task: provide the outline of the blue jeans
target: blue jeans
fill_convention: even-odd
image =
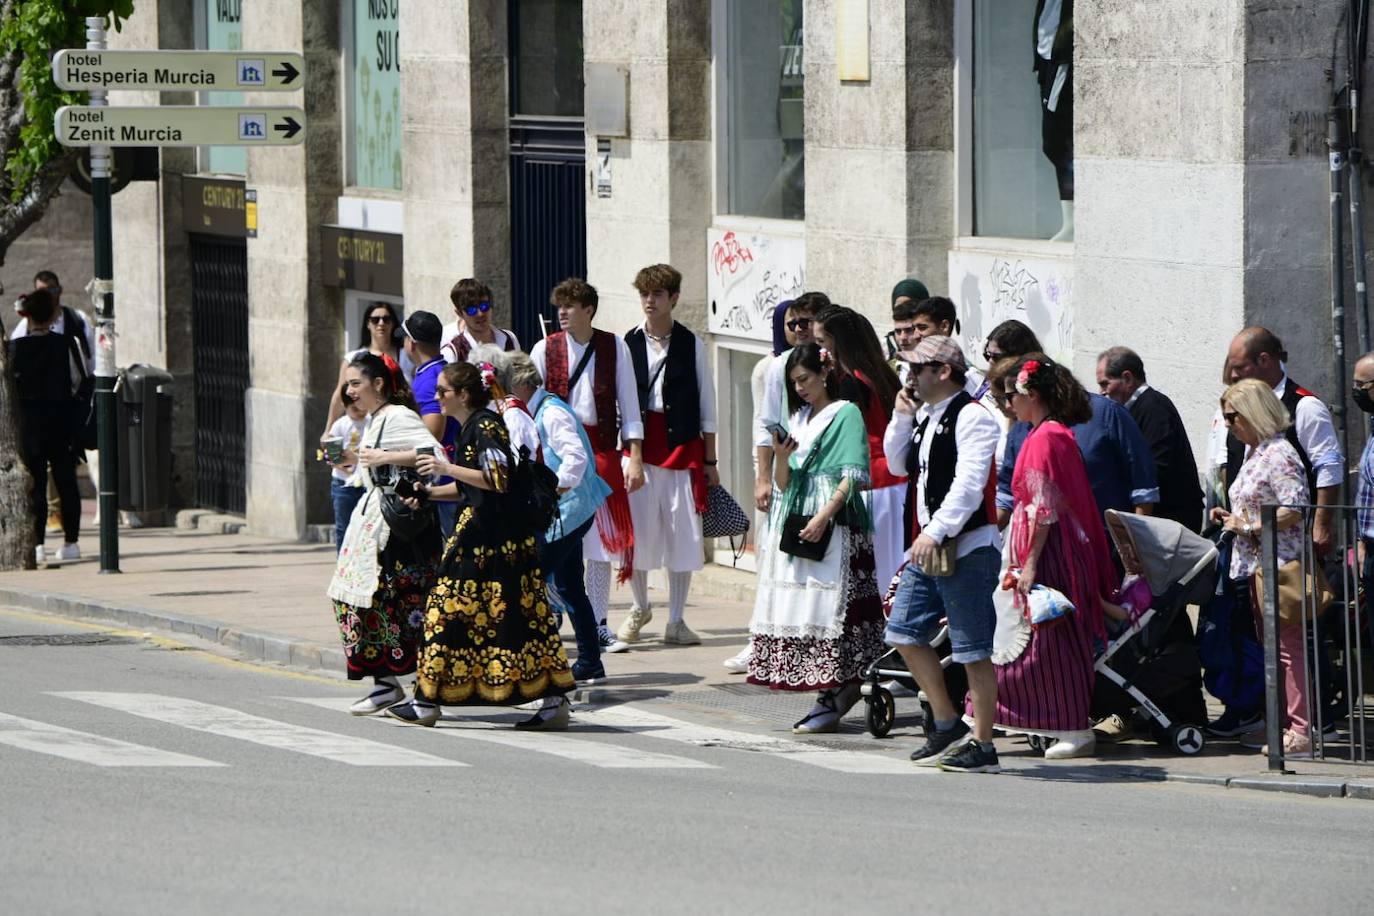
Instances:
[[[435,500],[433,503],[437,509],[438,521],[444,543],[451,537],[456,521],[458,503],[454,501],[445,501]]]
[[[342,543],[351,515],[364,493],[364,488],[345,486],[343,481],[335,477],[331,477],[331,497],[334,514],[336,554],[341,548]]]
[[[1000,568],[1000,554],[996,548],[985,545],[957,559],[953,576],[931,577],[910,563],[904,568],[895,596],[884,639],[890,645],[928,645],[938,632],[940,618],[948,618],[952,661],[964,664],[991,658],[996,620],[996,613],[992,598]]]
[[[600,662],[601,651],[597,633],[597,620],[585,587],[583,557],[583,538],[594,522],[594,516],[565,537],[540,545],[540,560],[546,577],[556,588],[568,608],[568,614],[574,629],[580,662],[587,665]]]

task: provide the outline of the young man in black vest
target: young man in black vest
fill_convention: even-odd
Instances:
[[[1000,432],[998,421],[965,390],[967,365],[958,344],[946,335],[922,338],[909,359],[920,407],[905,389],[899,392],[894,420],[883,443],[890,469],[905,468],[909,476],[918,476],[916,496],[918,530],[894,600],[885,635],[886,643],[897,648],[931,705],[936,723],[924,745],[910,756],[918,765],[960,772],[1000,772],[1000,767],[991,736],[996,713],[997,681],[991,660],[996,617],[992,597],[1000,570],[1000,536],[996,523],[994,459]],[[975,725],[969,730],[946,687],[938,655],[929,643],[947,617],[953,661],[964,665],[973,702]]]
[[[662,567],[668,570],[669,618],[662,637],[665,644],[696,645],[701,640],[684,622],[683,615],[692,573],[703,568],[702,514],[705,509],[706,487],[719,484],[715,439],[716,421],[714,389],[703,342],[671,316],[680,294],[681,273],[667,264],[656,264],[640,270],[634,281],[645,316],[644,324],[631,330],[625,338],[634,370],[644,424],[643,460],[644,486],[628,496],[635,534],[634,570],[631,578],[634,606],[617,634],[623,642],[635,643],[651,617],[647,583],[648,571]]]

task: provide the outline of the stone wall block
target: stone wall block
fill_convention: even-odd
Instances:
[[[953,153],[947,152],[933,152],[914,150],[905,155],[905,183],[906,234],[913,240],[947,243],[953,230],[952,214],[954,203]]]
[[[1295,158],[1326,159],[1326,121],[1332,86],[1326,78],[1327,61],[1321,58],[1309,58],[1301,60],[1260,61],[1247,64],[1245,71],[1245,155],[1248,160],[1287,160]]]
[[[1088,61],[1075,66],[1075,148],[1077,156],[1116,159],[1174,159],[1180,156],[1184,135],[1191,127],[1180,121],[1181,66],[1173,62],[1141,61]],[[1132,123],[1140,125],[1139,129],[1122,130],[1127,112]]]
[[[904,0],[905,34],[905,59],[910,65],[920,67],[952,67],[954,58],[954,0]]]
[[[808,202],[815,201],[807,210],[807,230],[847,230],[865,235],[899,238],[904,236],[908,213],[905,193],[907,174],[907,154],[898,151],[865,149],[837,150],[821,148],[808,150],[807,161]]]
[[[1329,170],[1323,160],[1257,163],[1247,167],[1245,197],[1245,262],[1247,267],[1266,269],[1324,268],[1328,264],[1329,230],[1326,218],[1329,211],[1328,186]]]
[[[906,115],[905,143],[908,150],[930,150],[949,151],[954,149],[954,131],[953,108],[954,104],[953,71],[949,66],[927,66],[923,64],[906,68],[907,79],[905,109]]]
[[[1243,39],[1243,4],[1238,0],[1210,0],[1200,3],[1187,0],[1100,0],[1100,2],[1076,4],[1074,14],[1075,63],[1100,60],[1117,61],[1166,61],[1201,64],[1231,62],[1241,50]]]
[[[670,60],[667,71],[667,89],[671,103],[668,110],[668,135],[672,140],[691,141],[709,140],[712,135],[712,102],[711,97],[712,75],[709,61],[701,59]]]

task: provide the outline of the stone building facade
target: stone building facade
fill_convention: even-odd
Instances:
[[[677,317],[709,339],[722,417],[722,474],[737,495],[750,492],[750,371],[769,346],[768,309],[806,288],[863,311],[885,333],[892,284],[913,275],[960,306],[964,348],[979,363],[984,335],[1004,317],[1025,319],[1091,388],[1097,352],[1118,343],[1138,349],[1155,384],[1176,399],[1201,449],[1229,336],[1245,324],[1268,323],[1287,340],[1294,374],[1328,395],[1343,387],[1331,370],[1324,113],[1332,90],[1325,74],[1342,4],[1080,0],[1072,7],[1071,116],[1074,198],[1066,207],[1054,167],[1041,150],[1043,114],[1035,75],[1036,0],[550,0],[146,0],[112,44],[122,47],[215,47],[302,51],[308,64],[304,92],[200,101],[303,105],[309,126],[303,146],[232,151],[164,150],[161,182],[131,187],[116,198],[116,281],[121,292],[120,361],[167,365],[180,381],[177,448],[184,501],[221,500],[261,533],[295,537],[329,516],[325,470],[311,460],[344,348],[357,345],[360,310],[377,300],[453,318],[446,294],[457,278],[478,275],[494,288],[500,325],[538,331],[551,277],[582,272],[601,292],[600,326],[624,332],[640,315],[631,281],[639,266],[667,260],[686,277]],[[206,205],[256,191],[256,235],[219,227]],[[344,263],[339,242],[360,235],[386,243],[387,265]],[[242,311],[242,340],[222,341],[199,312],[216,314],[227,297]],[[224,466],[242,463],[234,505],[224,501]],[[156,101],[120,92],[115,104]],[[240,417],[218,415],[239,400]]]

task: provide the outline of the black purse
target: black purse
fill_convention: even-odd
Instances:
[[[438,523],[436,507],[426,499],[418,508],[412,508],[404,502],[404,496],[415,493],[414,486],[421,481],[419,474],[412,469],[386,465],[382,473],[369,469],[375,487],[380,494],[382,516],[393,536],[407,542],[415,541]],[[384,417],[376,441],[380,443],[386,422]]]
[[[813,517],[800,513],[791,513],[786,516],[780,533],[779,548],[784,552],[799,559],[818,561],[824,557],[835,528],[833,520],[828,523],[820,539],[814,542],[803,540],[799,535]]]

